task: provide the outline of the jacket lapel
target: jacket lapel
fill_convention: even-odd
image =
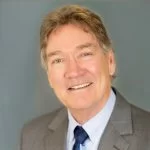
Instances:
[[[109,122],[106,128],[101,140],[99,145],[98,150],[128,150],[128,148],[129,144],[124,140],[122,136],[121,137],[118,131],[117,131],[111,122]]]
[[[123,137],[123,136],[132,134],[132,126],[131,109],[130,104],[124,100],[124,98],[120,95],[118,91],[115,90],[116,97],[116,101],[115,106],[110,119],[106,128],[104,132],[99,145],[98,150],[128,150],[129,144],[130,143],[127,143]]]
[[[48,134],[45,136],[44,140],[45,150],[65,150],[66,144],[66,139],[68,124],[67,112],[66,109],[62,109],[54,119],[49,126],[48,125],[49,130]]]

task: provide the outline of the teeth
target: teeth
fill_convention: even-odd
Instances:
[[[68,89],[74,89],[74,90],[83,88],[88,86],[92,83],[84,83],[86,84],[82,84],[80,85],[74,86]]]

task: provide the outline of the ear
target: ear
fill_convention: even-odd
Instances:
[[[108,58],[109,72],[110,76],[113,76],[115,74],[116,70],[116,62],[114,52],[111,48],[111,50],[109,50],[108,54]]]

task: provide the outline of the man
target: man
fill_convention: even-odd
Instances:
[[[50,85],[58,98],[65,107],[59,109],[49,114],[40,117],[32,121],[24,127],[22,137],[21,150],[150,150],[150,113],[144,111],[128,103],[111,84],[115,76],[116,64],[114,54],[111,43],[100,17],[93,12],[83,7],[75,5],[67,5],[48,14],[42,23],[40,36],[41,40],[41,56],[42,62],[47,74]]]

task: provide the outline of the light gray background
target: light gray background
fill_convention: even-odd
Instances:
[[[23,124],[32,118],[53,110],[60,105],[56,99],[51,89],[49,88],[46,76],[40,65],[39,54],[39,29],[42,18],[51,10],[62,4],[68,4],[72,2],[63,0],[58,2],[52,1],[43,1],[39,2],[31,1],[7,1],[0,1],[0,150],[16,150],[19,144],[20,132]],[[150,100],[149,96],[150,90],[150,72],[149,68],[150,62],[150,6],[148,2],[143,3],[137,2],[128,3],[126,2],[99,2],[95,0],[88,1],[80,0],[76,1],[74,0],[74,3],[87,6],[99,13],[103,16],[105,24],[109,31],[111,37],[113,41],[118,65],[118,76],[114,83],[129,101],[147,110],[150,110]]]

